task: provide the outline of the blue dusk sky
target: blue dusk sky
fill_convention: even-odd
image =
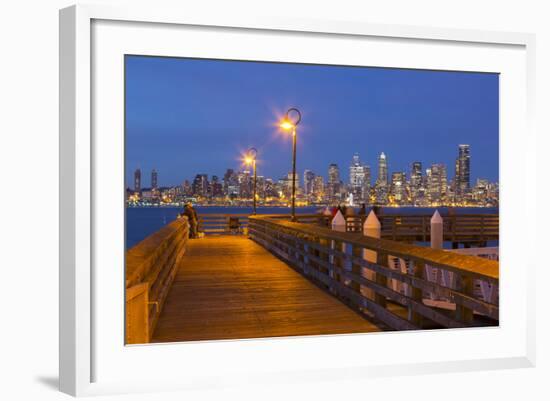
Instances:
[[[409,175],[411,162],[420,160],[424,170],[434,163],[446,163],[448,178],[452,178],[459,144],[471,144],[471,182],[481,177],[498,182],[499,78],[496,74],[272,63],[135,56],[126,56],[126,183],[132,186],[134,169],[141,168],[143,186],[150,186],[150,172],[154,167],[158,172],[160,186],[177,185],[199,173],[223,177],[226,168],[241,169],[240,155],[250,147],[258,148],[258,175],[279,179],[291,170],[291,137],[278,129],[277,122],[289,107],[297,107],[302,112],[302,121],[298,127],[297,168],[301,180],[304,169],[309,169],[326,178],[330,162],[338,164],[342,180],[348,181],[349,166],[354,153],[358,153],[362,162],[370,165],[373,183],[376,178],[378,156],[382,151],[387,155],[389,172],[404,171]]]

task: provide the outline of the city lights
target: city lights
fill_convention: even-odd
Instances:
[[[250,206],[255,212],[258,206],[310,206],[343,205],[350,206],[373,205],[399,207],[403,206],[434,207],[444,206],[457,207],[496,207],[499,203],[499,188],[498,183],[479,178],[471,184],[470,155],[469,145],[460,145],[454,168],[454,175],[450,176],[449,167],[442,163],[433,163],[425,166],[419,161],[410,162],[408,171],[389,171],[389,156],[382,152],[377,159],[377,167],[362,163],[358,153],[353,154],[349,167],[349,179],[344,181],[339,165],[332,163],[327,165],[326,175],[305,168],[300,174],[295,169],[283,174],[279,178],[258,176],[256,171],[257,153],[256,148],[251,148],[241,156],[244,166],[250,166],[251,170],[236,171],[229,168],[223,176],[196,174],[193,180],[185,180],[181,185],[168,187],[159,186],[161,176],[156,170],[151,172],[151,187],[142,187],[142,171],[138,168],[134,174],[133,188],[127,188],[127,202],[129,206],[180,205],[188,201],[201,205],[226,206]]]

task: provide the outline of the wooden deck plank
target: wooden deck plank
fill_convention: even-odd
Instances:
[[[380,331],[379,327],[364,318],[327,293],[317,287],[259,245],[242,235],[207,237],[189,241],[189,246],[167,298],[153,337],[153,342],[161,342],[249,338],[350,333]]]

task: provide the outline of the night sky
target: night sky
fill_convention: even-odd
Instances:
[[[354,153],[358,152],[362,162],[371,166],[372,182],[376,179],[377,157],[383,150],[388,158],[389,172],[406,171],[408,177],[412,161],[422,161],[424,170],[432,163],[446,163],[449,180],[454,174],[454,162],[458,152],[458,144],[471,144],[471,182],[480,177],[498,182],[498,74],[492,74],[252,62],[205,60],[135,56],[126,56],[126,178],[128,186],[132,186],[134,169],[141,167],[143,186],[150,186],[150,169],[158,169],[160,186],[178,185],[200,173],[222,177],[227,168],[241,169],[240,155],[251,146],[258,148],[258,175],[279,179],[291,170],[291,137],[278,129],[277,122],[289,107],[297,107],[302,113],[302,121],[298,127],[297,166],[301,181],[304,168],[326,177],[329,163],[338,163],[343,181],[348,181],[348,168]]]

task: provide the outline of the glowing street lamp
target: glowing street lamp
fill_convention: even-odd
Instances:
[[[255,148],[250,148],[245,156],[244,160],[245,164],[254,166],[253,167],[253,213],[255,216],[256,212],[256,184],[257,180],[256,167],[256,163],[257,149]]]
[[[301,115],[300,111],[296,108],[291,108],[287,110],[284,120],[281,121],[280,126],[283,130],[292,132],[293,142],[293,150],[292,173],[292,184],[291,207],[291,220],[296,221],[295,211],[296,191],[296,126],[300,123],[301,119]]]

